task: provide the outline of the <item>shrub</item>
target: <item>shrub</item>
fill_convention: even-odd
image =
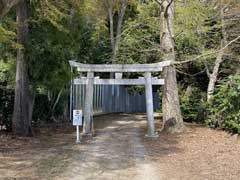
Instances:
[[[38,126],[43,124],[46,123],[49,118],[49,116],[50,108],[48,99],[47,95],[39,94],[37,94],[35,98],[35,104],[33,110],[33,118],[32,116],[33,121],[34,122],[32,122],[34,126]]]
[[[11,130],[11,124],[13,108],[14,100],[14,90],[10,89],[7,89],[7,87],[1,84],[3,84],[4,83],[0,83],[0,87],[2,85],[2,87],[0,89],[0,123],[0,130]]]
[[[220,86],[218,87],[214,96],[212,104],[208,109],[209,116],[206,122],[209,126],[214,128],[218,127],[224,129],[233,133],[237,133],[240,134],[240,75],[236,75],[238,76],[230,76],[227,80],[222,82]]]
[[[55,109],[56,110],[52,110],[53,103],[55,103],[55,100],[54,102],[50,102],[47,95],[45,94],[38,93],[35,97],[35,104],[33,109],[33,113],[32,122],[33,126],[40,126],[57,120],[61,118],[62,118],[64,111],[64,105],[65,101],[64,96],[66,94],[63,94],[58,103]]]
[[[181,109],[183,117],[184,120],[190,122],[195,122],[200,123],[198,122],[203,122],[205,115],[205,100],[204,102],[205,97],[205,93],[203,93],[200,89],[196,87],[188,86],[187,90],[181,91],[180,101]]]

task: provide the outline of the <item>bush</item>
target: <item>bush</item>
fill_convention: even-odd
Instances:
[[[50,123],[58,119],[62,118],[64,112],[64,108],[65,98],[63,93],[62,97],[59,100],[59,101],[54,111],[52,111],[52,105],[55,101],[54,102],[50,102],[47,95],[45,94],[38,93],[35,97],[35,104],[33,110],[32,125],[35,126],[40,126],[45,124]]]
[[[0,89],[0,123],[0,130],[11,130],[11,125],[13,109],[14,101],[14,90],[10,89],[6,89],[8,88],[2,83],[0,83],[0,86],[3,86]]]
[[[183,117],[184,120],[190,122],[198,122],[196,123],[204,122],[205,116],[205,100],[204,102],[205,97],[205,93],[200,90],[200,89],[196,87],[188,86],[187,90],[181,91],[180,101],[181,109]]]
[[[15,79],[15,75],[13,70],[15,70],[15,66],[14,62],[15,62],[14,58],[7,54],[1,51],[0,54],[1,54],[0,61],[0,130],[7,130],[7,131],[11,130],[12,116],[14,104],[14,89]],[[2,59],[4,56],[4,60]]]
[[[214,96],[212,104],[208,109],[209,116],[206,122],[210,127],[216,128],[216,127],[224,129],[233,133],[237,133],[240,134],[240,75],[236,76],[231,76],[226,80],[228,81],[223,81],[219,87],[218,87]]]
[[[35,98],[35,104],[33,110],[33,118],[32,116],[33,122],[32,121],[33,125],[34,126],[39,126],[45,123],[46,123],[49,118],[49,116],[50,108],[48,99],[47,95],[39,94],[37,94]]]

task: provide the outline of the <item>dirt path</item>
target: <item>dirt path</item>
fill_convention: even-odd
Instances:
[[[161,175],[154,162],[151,161],[146,158],[147,153],[141,139],[144,133],[140,126],[143,122],[133,116],[121,115],[117,117],[115,116],[117,119],[105,121],[101,121],[100,129],[97,128],[96,132],[97,136],[93,138],[89,144],[85,146],[79,146],[81,153],[74,156],[72,164],[68,167],[65,173],[55,179],[87,180],[126,180],[130,179],[135,180],[159,180]],[[97,122],[97,126],[99,125]]]
[[[146,117],[143,115],[130,115],[119,114],[115,115],[110,115],[94,118],[96,132],[96,136],[90,139],[84,138],[81,144],[75,144],[75,128],[63,126],[57,128],[53,127],[40,129],[40,131],[35,138],[21,138],[10,135],[0,134],[0,180],[239,180],[240,168],[240,137],[235,135],[233,136],[223,131],[213,130],[203,126],[191,124],[185,124],[186,127],[184,133],[178,134],[168,134],[160,133],[158,138],[152,140],[144,136],[146,132]],[[156,128],[161,129],[161,123],[160,119],[156,119]]]

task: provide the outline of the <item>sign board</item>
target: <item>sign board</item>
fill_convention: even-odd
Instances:
[[[82,110],[73,110],[73,125],[76,126],[82,126]]]

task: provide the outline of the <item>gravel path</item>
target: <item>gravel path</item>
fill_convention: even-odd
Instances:
[[[131,119],[127,116],[121,115],[114,120],[110,121],[109,118],[107,123],[101,121],[100,129],[97,129],[96,132],[97,136],[90,140],[90,144],[82,146],[76,147],[81,149],[79,154],[74,157],[74,160],[61,177],[56,177],[56,179],[86,180],[129,180],[127,179],[136,180],[157,180],[161,179],[159,170],[156,169],[157,166],[146,158],[146,151],[141,139],[144,134],[139,126],[143,122],[136,119],[132,119],[135,117],[130,115]]]

